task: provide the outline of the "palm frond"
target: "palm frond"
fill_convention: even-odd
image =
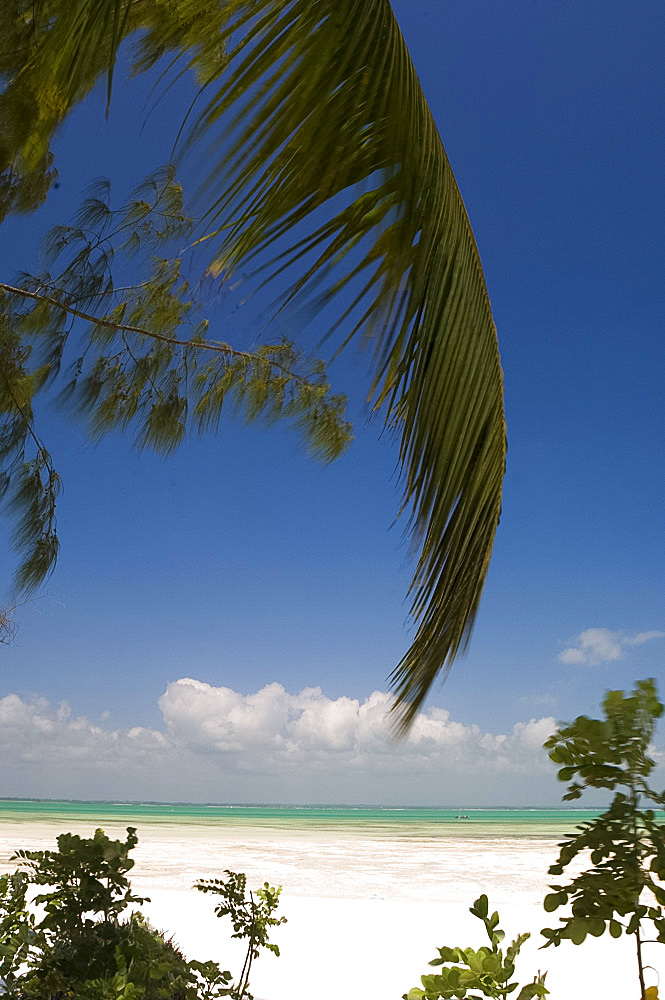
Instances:
[[[479,256],[464,205],[430,111],[388,0],[235,0],[227,29],[229,69],[219,80],[186,140],[189,153],[200,153],[205,134],[223,125],[226,140],[207,161],[205,190],[214,194],[209,210],[210,228],[224,227],[215,258],[230,270],[266,258],[290,230],[299,232],[298,246],[271,257],[273,273],[291,263],[302,268],[288,295],[305,297],[315,289],[320,306],[342,293],[355,294],[362,316],[344,332],[346,343],[359,333],[373,339],[375,364],[371,399],[399,440],[403,496],[413,550],[419,554],[409,595],[417,630],[411,646],[392,674],[397,729],[405,733],[436,677],[467,644],[481,596],[500,513],[505,454],[502,377],[496,334]],[[356,254],[355,266],[337,263],[351,250]]]
[[[125,0],[70,0],[68,4],[58,5],[57,14],[50,31],[44,36],[50,49],[49,67],[54,88],[66,81],[63,95],[70,104],[90,85],[90,69],[102,60],[106,67],[107,83],[107,111],[111,96],[113,78],[118,49],[123,38],[131,7]],[[33,62],[39,62],[42,53],[37,45]]]
[[[318,310],[342,296],[339,318],[330,331],[342,346],[361,336],[374,344],[374,375],[370,397],[399,441],[403,505],[416,566],[409,592],[410,610],[417,627],[412,645],[393,672],[396,728],[406,731],[436,677],[465,648],[478,609],[499,517],[505,456],[502,376],[495,330],[480,261],[467,215],[435,124],[388,0],[183,0],[172,7],[149,0],[48,0],[52,29],[38,53],[42,74],[52,54],[60,74],[69,72],[69,101],[84,93],[105,52],[109,86],[120,34],[143,28],[136,69],[148,68],[162,52],[177,52],[180,44],[185,62],[197,71],[202,94],[197,118],[192,115],[182,142],[188,155],[201,158],[205,176],[208,232],[219,234],[202,244],[214,250],[214,266],[219,270],[253,266],[294,276],[282,303],[295,299]]]

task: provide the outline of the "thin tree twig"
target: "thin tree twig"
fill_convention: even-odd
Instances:
[[[241,975],[240,994],[240,1000],[243,1000],[246,992],[249,986],[249,979],[254,953],[254,939],[256,924],[256,907],[254,901],[253,893],[250,890],[250,901],[252,916],[249,945],[243,968]]]
[[[16,603],[10,607],[5,609],[0,609],[0,643],[8,645],[11,643],[16,634],[17,628],[13,615],[16,609]]]
[[[0,281],[0,290],[39,302],[44,302],[70,315],[88,322],[122,333],[133,333],[176,346],[208,350],[229,356],[243,358],[249,361],[261,361],[280,371],[292,379],[302,384],[309,385],[307,378],[292,371],[273,359],[265,358],[251,352],[241,351],[219,342],[209,341],[187,341],[165,335],[140,327],[118,323],[104,318],[99,318],[77,309],[50,296],[18,288]]]

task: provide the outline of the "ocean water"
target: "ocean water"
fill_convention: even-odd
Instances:
[[[495,902],[539,902],[547,890],[547,869],[556,857],[558,841],[579,823],[598,814],[593,810],[375,808],[371,807],[228,806],[177,804],[0,800],[0,871],[12,868],[11,856],[17,848],[41,849],[54,846],[57,833],[69,831],[89,836],[100,826],[110,835],[122,837],[127,826],[137,827],[139,838],[132,878],[136,891],[189,888],[197,878],[218,877],[224,870],[245,871],[251,884],[281,884],[286,895],[355,899],[436,900],[471,903],[481,892],[488,892]]]
[[[17,824],[40,822],[167,826],[200,826],[217,828],[246,827],[277,831],[289,830],[342,832],[362,834],[370,830],[379,836],[398,837],[406,836],[463,837],[526,836],[556,838],[578,822],[598,815],[598,810],[570,809],[477,809],[465,807],[451,809],[402,807],[299,805],[212,805],[181,803],[143,803],[0,799],[0,823]]]

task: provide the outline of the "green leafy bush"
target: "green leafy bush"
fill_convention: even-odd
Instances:
[[[531,936],[527,933],[519,935],[503,952],[501,944],[505,935],[499,928],[499,912],[489,913],[487,896],[483,894],[475,902],[469,911],[483,922],[490,942],[490,947],[484,946],[477,950],[471,948],[445,947],[439,949],[439,956],[428,964],[441,968],[438,973],[421,976],[422,988],[414,988],[402,996],[404,1000],[451,1000],[455,998],[472,998],[480,996],[500,1000],[507,997],[517,989],[519,984],[510,981],[515,971],[515,961],[524,942]],[[533,981],[522,988],[515,1000],[531,1000],[536,997],[546,996],[549,992],[544,986],[545,974],[539,974]],[[477,989],[480,993],[470,993]]]
[[[25,873],[19,871],[14,873],[0,876],[0,982],[3,982],[11,989],[16,977],[16,971],[27,961],[34,936],[34,916],[28,912],[26,901],[26,895],[28,880]]]
[[[172,941],[151,926],[138,911],[120,919],[127,906],[148,901],[133,894],[127,874],[135,863],[128,855],[137,842],[136,829],[128,827],[126,841],[111,840],[100,829],[89,839],[67,833],[57,837],[58,851],[18,851],[13,859],[19,863],[16,873],[0,876],[0,976],[8,1000],[214,1000],[225,996],[237,1000],[249,1000],[249,969],[262,946],[278,955],[278,947],[268,942],[268,929],[286,920],[272,916],[278,905],[281,888],[264,887],[246,897],[246,876],[226,871],[227,879],[198,884],[202,891],[218,893],[223,899],[215,910],[219,916],[232,915],[235,937],[248,939],[247,956],[237,983],[215,962],[187,961]],[[44,887],[32,900],[43,908],[44,915],[39,921],[27,906],[26,895],[30,887]]]
[[[549,874],[558,876],[584,852],[590,852],[591,866],[565,884],[552,884],[543,904],[548,913],[570,903],[572,915],[560,918],[559,927],[542,931],[548,942],[542,947],[557,946],[566,938],[580,945],[588,935],[599,937],[607,930],[616,939],[624,933],[634,935],[642,1000],[650,1000],[644,977],[642,924],[647,919],[655,929],[655,942],[665,943],[665,826],[656,819],[656,810],[665,807],[665,795],[650,788],[646,780],[656,764],[648,754],[657,721],[665,708],[659,700],[654,679],[639,681],[629,696],[622,691],[607,691],[603,701],[604,719],[582,716],[555,732],[545,744],[551,759],[559,765],[558,778],[571,783],[563,800],[578,800],[586,787],[616,791],[610,807],[594,820],[581,824],[560,845],[559,859],[549,868]]]
[[[233,938],[248,939],[248,948],[244,964],[237,982],[231,992],[232,998],[239,1000],[248,996],[249,978],[253,959],[257,957],[262,947],[279,956],[279,946],[268,941],[269,928],[288,922],[284,916],[278,918],[273,916],[278,906],[281,887],[273,888],[266,882],[255,894],[251,892],[247,895],[245,874],[225,870],[227,881],[216,879],[199,881],[194,887],[204,893],[212,893],[222,897],[214,912],[220,917],[230,915],[234,929]]]

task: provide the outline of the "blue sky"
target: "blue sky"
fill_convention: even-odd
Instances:
[[[119,434],[91,446],[82,427],[47,406],[40,427],[65,483],[59,513],[62,557],[41,598],[19,610],[19,636],[1,652],[0,691],[10,720],[26,719],[0,790],[11,795],[143,796],[215,800],[287,797],[303,801],[447,801],[467,773],[470,800],[556,802],[558,791],[544,770],[530,773],[515,749],[518,785],[508,764],[488,784],[465,749],[484,734],[513,734],[513,726],[595,711],[606,687],[629,687],[637,677],[662,676],[663,638],[663,356],[662,13],[658,2],[521,2],[398,0],[394,5],[459,183],[480,249],[499,334],[505,376],[509,447],[503,518],[471,648],[427,704],[450,714],[434,741],[439,753],[457,724],[458,758],[433,757],[422,742],[417,755],[423,769],[415,789],[404,784],[405,750],[371,752],[396,760],[393,771],[356,764],[353,781],[346,754],[362,706],[374,691],[386,691],[386,677],[410,642],[404,599],[411,573],[398,525],[390,529],[397,507],[394,446],[367,420],[363,396],[368,359],[352,350],[331,368],[332,384],[349,394],[357,439],[348,454],[328,468],[309,462],[291,431],[223,424],[217,437],[189,442],[170,460],[135,452]],[[93,95],[64,128],[55,147],[62,181],[41,213],[6,222],[0,266],[4,281],[35,265],[39,235],[70,215],[89,181],[103,173],[124,191],[169,156],[170,140],[191,93],[184,85],[143,125],[148,80],[124,85],[118,77],[110,119],[104,121],[102,92]],[[318,707],[331,726],[329,741],[319,749],[325,782],[301,763],[288,780],[278,761],[270,771],[247,696],[273,683],[295,698],[303,688],[321,688]],[[169,753],[203,754],[210,765],[194,789],[188,772],[164,774],[150,761],[121,788],[118,762],[102,744],[113,731],[121,743],[135,726],[172,740]],[[236,692],[248,743],[227,751],[207,723],[221,687]],[[221,338],[247,337],[246,321],[220,304],[214,315]],[[75,718],[91,733],[87,769],[66,750]],[[34,765],[48,729],[62,738],[52,771]],[[193,690],[175,686],[160,709],[159,699],[180,677],[199,680],[197,708],[185,708]],[[72,710],[58,731],[57,705],[65,698]],[[249,786],[237,777],[253,760]],[[2,523],[0,541],[8,552],[8,526]],[[499,751],[488,743],[486,768]],[[2,583],[10,586],[10,559]]]

